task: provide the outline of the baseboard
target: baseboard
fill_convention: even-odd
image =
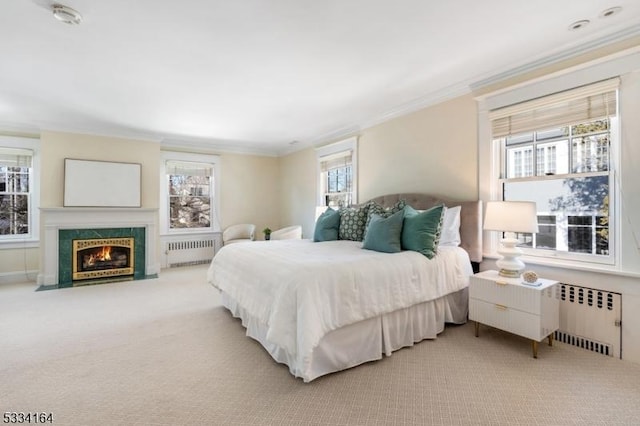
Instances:
[[[35,283],[38,275],[38,270],[30,270],[26,271],[18,271],[12,272],[0,273],[0,284],[22,283],[31,282]]]

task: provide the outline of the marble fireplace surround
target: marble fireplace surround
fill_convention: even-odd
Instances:
[[[40,259],[40,269],[37,280],[38,284],[47,286],[60,284],[59,263],[59,230],[74,230],[112,228],[144,228],[144,268],[146,276],[156,276],[160,269],[156,256],[158,240],[157,233],[157,218],[158,210],[154,208],[125,208],[58,207],[54,208],[40,208],[42,225]]]

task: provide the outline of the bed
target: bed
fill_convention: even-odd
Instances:
[[[459,246],[440,246],[432,260],[420,253],[408,250],[397,253],[385,253],[363,249],[363,242],[345,240],[317,242],[309,240],[258,241],[225,246],[216,254],[207,272],[207,281],[220,292],[223,305],[236,317],[240,318],[248,336],[258,341],[276,361],[287,365],[291,374],[308,382],[324,375],[390,356],[392,352],[425,339],[435,339],[448,323],[462,324],[468,319],[468,281],[482,258],[481,201],[456,202],[420,194],[393,194],[369,200],[384,208],[390,208],[402,200],[414,208],[423,211],[442,203],[448,206],[460,206]]]

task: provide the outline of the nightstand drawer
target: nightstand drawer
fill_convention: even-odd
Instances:
[[[521,284],[511,284],[504,280],[492,280],[475,277],[472,277],[469,289],[469,298],[478,299],[493,304],[503,305],[521,311],[527,312],[538,315],[541,313],[541,308],[542,298],[546,296],[544,291],[540,291],[535,287],[526,286]]]
[[[522,336],[536,341],[540,341],[553,332],[552,328],[543,327],[541,321],[541,317],[530,313],[507,307],[508,306],[493,303],[489,303],[478,299],[470,299],[469,306],[469,318],[474,321]]]

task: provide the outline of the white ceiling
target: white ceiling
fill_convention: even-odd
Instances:
[[[299,141],[297,148],[352,134],[357,130],[446,97],[469,92],[471,85],[516,69],[522,69],[640,34],[640,1],[636,0],[346,0],[69,0],[62,3],[82,13],[82,25],[70,26],[53,19],[49,0],[4,0],[0,12],[0,131],[27,131],[56,130],[160,140],[166,143],[208,144],[222,149],[277,154],[292,150],[291,141]],[[573,21],[588,19],[591,24],[575,32],[567,29]],[[622,5],[623,11],[608,18],[598,17],[603,10]]]

